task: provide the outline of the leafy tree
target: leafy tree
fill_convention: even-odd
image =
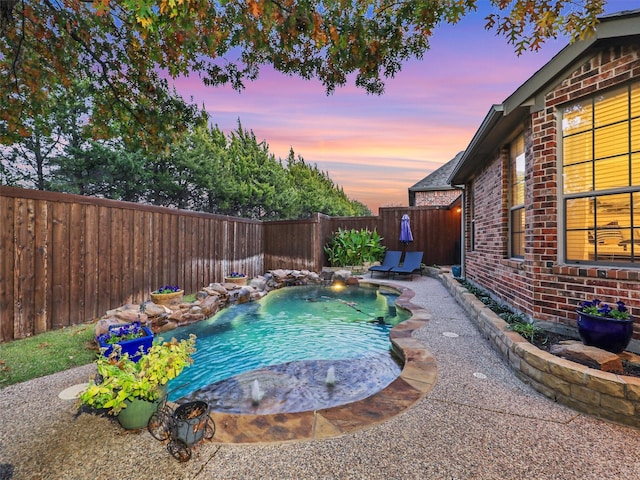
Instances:
[[[290,216],[296,197],[296,193],[283,166],[268,150],[268,145],[264,142],[258,143],[253,132],[243,130],[240,122],[236,131],[231,134],[227,152],[227,168],[230,173],[229,178],[236,180],[227,190],[227,209],[225,213],[244,217],[265,219],[286,218]]]
[[[371,215],[370,210],[360,202],[354,202],[324,173],[319,171],[316,165],[309,165],[291,151],[286,166],[270,153],[266,142],[258,142],[253,132],[244,129],[239,121],[237,129],[226,137],[218,127],[199,127],[172,146],[167,154],[159,156],[153,161],[153,171],[146,200],[150,203],[221,214],[266,220],[308,217],[317,212],[333,215]]]
[[[16,184],[41,190],[50,188],[47,179],[52,172],[53,166],[53,159],[57,156],[68,146],[80,146],[85,141],[82,130],[90,108],[86,96],[88,86],[86,82],[76,80],[69,85],[67,89],[58,88],[49,94],[49,105],[47,110],[26,119],[25,123],[29,129],[29,135],[10,137],[17,141],[6,146],[0,152],[2,162],[4,167]],[[0,123],[0,134],[9,135],[8,131]]]
[[[287,170],[292,184],[296,185],[298,194],[297,196],[295,217],[309,217],[317,212],[333,216],[348,216],[371,215],[370,210],[360,202],[355,202],[349,199],[341,188],[337,187],[327,174],[319,170],[316,165],[308,165],[301,156],[297,156],[291,149],[287,161]]]
[[[150,186],[147,199],[150,203],[171,206],[213,213],[218,213],[217,206],[219,202],[220,186],[225,184],[225,175],[222,169],[226,155],[226,137],[219,128],[210,128],[203,125],[182,136],[180,140],[171,146],[166,156],[159,156],[154,162],[152,167],[154,180]]]
[[[427,50],[434,27],[445,22],[454,23],[477,8],[478,0],[142,0],[3,0],[0,9],[0,72],[2,95],[0,99],[0,124],[5,144],[10,137],[30,135],[36,126],[29,124],[29,119],[48,116],[51,93],[68,88],[76,78],[90,79],[92,90],[91,126],[95,136],[108,137],[103,119],[112,119],[123,128],[124,140],[139,138],[143,145],[161,150],[188,127],[188,122],[196,112],[171,94],[164,76],[176,77],[198,73],[206,85],[230,84],[237,89],[243,88],[243,82],[257,78],[261,66],[269,64],[279,71],[304,78],[318,78],[329,92],[346,83],[349,76],[354,73],[356,85],[372,93],[382,93],[385,79],[394,76],[408,58],[421,58]],[[487,17],[487,25],[506,37],[518,52],[538,48],[545,39],[564,32],[574,38],[586,35],[594,28],[597,14],[602,12],[605,0],[489,0],[495,12]]]
[[[51,162],[57,167],[49,180],[49,190],[134,202],[143,200],[150,183],[147,158],[141,151],[127,151],[119,142],[87,141],[81,147],[70,145],[66,147],[63,153],[54,158]]]

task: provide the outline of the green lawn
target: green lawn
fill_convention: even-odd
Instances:
[[[97,346],[94,342],[94,324],[81,324],[44,333],[31,337],[0,344],[0,388],[17,383],[59,372],[70,368],[87,364],[95,361],[98,353]],[[184,296],[183,302],[195,302],[196,293]]]
[[[44,333],[31,337],[0,344],[0,388],[29,380],[93,362],[98,354],[94,341],[94,324],[82,324]]]

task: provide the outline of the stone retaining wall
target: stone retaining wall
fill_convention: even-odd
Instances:
[[[594,416],[640,428],[640,378],[614,374],[591,368],[553,355],[534,346],[517,333],[509,329],[509,325],[465,288],[448,273],[442,273],[439,278],[485,336],[501,354],[521,380],[549,398],[574,409]]]

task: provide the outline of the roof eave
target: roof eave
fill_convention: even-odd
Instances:
[[[489,132],[493,130],[503,116],[502,111],[503,105],[493,104],[468,146],[463,153],[458,163],[448,178],[448,183],[453,186],[464,184],[466,180],[476,168],[478,161],[470,161],[470,159],[478,159],[476,152]]]
[[[596,32],[586,39],[572,43],[565,47],[523,84],[503,102],[505,116],[521,106],[528,106],[535,110],[538,103],[545,99],[537,97],[538,92],[556,81],[566,70],[571,69],[572,65],[579,63],[596,44],[604,43],[611,39],[621,39],[640,35],[640,10],[630,12],[626,12],[627,16],[623,17],[619,14],[602,17],[596,28]],[[537,108],[543,108],[542,104]]]
[[[472,178],[475,170],[486,161],[486,157],[495,151],[498,146],[504,143],[504,138],[500,135],[506,134],[532,112],[543,108],[544,96],[539,93],[558,81],[559,77],[574,65],[579,63],[599,43],[605,44],[611,40],[636,37],[640,36],[640,9],[602,17],[594,35],[586,39],[571,44],[563,49],[523,84],[501,104],[492,106],[448,180],[451,185],[462,185]]]

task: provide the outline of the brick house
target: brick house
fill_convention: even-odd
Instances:
[[[412,186],[408,189],[409,199],[409,206],[443,206],[447,207],[451,205],[461,196],[462,190],[448,183],[448,178],[460,159],[463,152],[459,152],[454,158]]]
[[[625,301],[636,319],[640,319],[640,9],[601,17],[594,36],[568,45],[502,103],[492,106],[448,180],[453,185],[464,187],[463,257],[463,276],[532,319],[576,325],[575,309],[580,301],[596,297],[608,302]],[[639,338],[640,324],[637,320],[633,337]]]

